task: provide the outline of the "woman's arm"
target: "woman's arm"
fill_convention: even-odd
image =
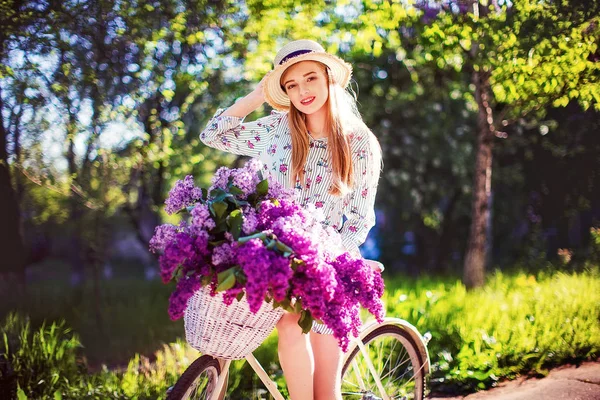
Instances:
[[[249,114],[259,108],[265,101],[263,89],[263,85],[264,77],[255,89],[250,93],[246,96],[239,100],[234,104],[227,109],[222,115],[225,116],[229,116],[241,118],[245,118]]]
[[[266,147],[276,129],[281,122],[282,114],[274,112],[270,115],[251,122],[243,123],[243,119],[251,112],[255,110],[264,103],[264,98],[261,81],[255,90],[225,110],[219,109],[208,123],[206,127],[200,134],[200,140],[207,146],[235,154],[259,158]]]

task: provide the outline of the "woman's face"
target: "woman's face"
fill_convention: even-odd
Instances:
[[[321,64],[314,61],[303,61],[289,67],[282,76],[281,83],[294,106],[300,111],[305,114],[311,114],[321,109],[328,99],[329,93],[327,76]]]

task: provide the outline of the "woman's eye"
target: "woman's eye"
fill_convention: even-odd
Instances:
[[[290,90],[296,86],[293,84],[287,86],[287,90]]]
[[[310,82],[311,81],[316,79],[316,77],[310,77],[306,80]]]

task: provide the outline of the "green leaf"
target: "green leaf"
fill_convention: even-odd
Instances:
[[[62,396],[60,392],[58,391],[59,390],[55,391],[53,397],[54,395],[54,400],[62,400]]]
[[[17,399],[20,400],[27,400],[28,398],[23,389],[19,386],[17,390]]]
[[[278,250],[284,254],[284,256],[288,257],[293,251],[292,249],[283,243],[277,240],[276,241],[276,246]],[[286,256],[285,254],[287,253],[288,255]]]
[[[210,193],[210,197],[214,199],[215,199],[220,196],[226,195],[228,193],[221,189],[213,189]]]
[[[296,299],[296,301],[293,306],[294,308],[294,312],[299,313],[303,311],[303,307],[301,299]]]
[[[263,232],[259,232],[252,235],[241,237],[237,240],[239,244],[240,243],[243,244],[253,239],[260,238],[261,240],[265,240],[266,238],[266,234]]]
[[[247,277],[240,267],[236,265],[235,268],[235,273],[236,281],[242,285],[245,285],[247,281]]]
[[[256,189],[256,193],[260,196],[265,196],[268,192],[268,181],[269,180],[265,179],[263,180],[257,184]]]
[[[242,300],[245,294],[245,292],[243,291],[239,293],[238,294],[236,297],[236,298],[238,302]]]
[[[309,311],[307,310],[303,310],[301,314],[300,318],[298,322],[299,326],[302,328],[302,332],[305,334],[309,333],[312,327],[313,319]]]
[[[304,261],[300,259],[296,258],[295,257],[292,261],[291,266],[292,270],[295,271],[297,270],[298,266],[303,265],[304,263]]]
[[[232,267],[218,274],[217,277],[218,285],[216,291],[219,292],[227,290],[231,288],[235,285],[236,281],[234,267]]]
[[[172,273],[171,277],[171,281],[178,280],[178,276],[179,277],[182,270],[182,268],[181,264],[179,265],[178,265]]]
[[[217,224],[215,228],[213,229],[214,233],[222,233],[227,231],[227,224],[225,220],[221,219],[217,221]]]
[[[259,197],[258,196],[256,193],[253,193],[249,195],[247,199],[249,203],[250,204],[254,207],[256,207],[256,203],[257,203]]]
[[[229,231],[233,236],[234,240],[238,240],[241,233],[243,221],[243,215],[241,210],[237,209],[232,211],[228,217],[227,222],[230,229]]]
[[[232,185],[229,189],[231,194],[236,195],[243,195],[244,193],[240,188],[234,185]]]
[[[279,307],[280,307],[290,312],[294,312],[293,308],[291,307],[291,303],[289,299],[290,298],[286,298],[280,302],[274,301],[273,306],[274,308]]]
[[[221,218],[222,218],[228,207],[224,202],[215,202],[210,206],[214,212],[215,216],[220,219]]]

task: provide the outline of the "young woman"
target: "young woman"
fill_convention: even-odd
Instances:
[[[288,43],[276,55],[273,69],[262,80],[255,90],[225,110],[219,109],[200,136],[205,145],[236,154],[259,158],[264,164],[264,170],[284,185],[295,188],[296,200],[304,206],[311,204],[322,209],[326,218],[324,224],[332,226],[339,231],[346,250],[360,256],[358,246],[363,243],[370,229],[375,223],[374,204],[381,164],[381,151],[377,139],[363,122],[357,110],[354,98],[344,90],[348,85],[352,71],[351,66],[336,56],[326,53],[318,43],[306,39]],[[277,324],[279,339],[279,356],[292,400],[313,399],[341,399],[340,385],[343,355],[330,331],[322,325],[315,324],[310,335],[303,335],[298,324],[299,314],[286,313]],[[275,110],[268,116],[249,123],[242,122],[244,117],[261,106],[266,100]]]

